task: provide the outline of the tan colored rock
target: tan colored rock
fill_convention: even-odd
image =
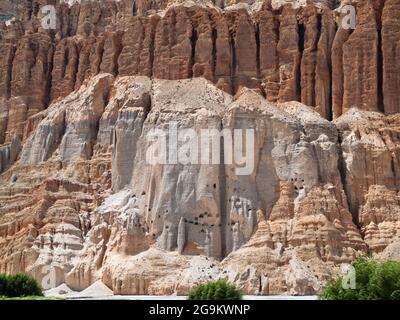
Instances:
[[[77,150],[83,150],[90,145],[90,131],[86,131],[94,117],[102,116],[101,102],[103,98],[99,93],[104,93],[106,84],[113,76],[105,75],[96,78],[86,87],[42,112],[39,124],[35,126],[21,153],[18,166],[6,171],[1,177],[1,235],[0,250],[2,254],[1,268],[2,272],[14,273],[23,270],[32,274],[40,280],[53,268],[56,273],[56,284],[64,283],[66,275],[71,269],[79,252],[83,247],[83,237],[90,228],[89,213],[101,200],[99,194],[94,194],[94,189],[101,193],[111,188],[109,171],[110,153],[106,159],[95,155],[86,163],[81,161]],[[64,166],[63,177],[58,176],[62,166],[61,160],[75,162],[70,166]],[[18,152],[13,149],[15,145],[14,141],[8,154],[15,159]],[[78,140],[71,145],[67,142],[70,135],[74,135]],[[86,107],[88,101],[92,101],[93,108],[89,111]],[[71,122],[81,118],[83,125]],[[12,198],[7,199],[6,193],[13,194]],[[78,142],[80,134],[85,141]],[[69,150],[74,150],[72,154],[68,154]],[[79,132],[74,130],[80,126]],[[25,261],[21,265],[18,261]],[[13,238],[18,240],[14,243]]]
[[[0,196],[0,273],[29,272],[42,282],[49,267],[56,273],[55,287],[65,282],[71,289],[92,291],[101,281],[117,294],[186,294],[195,284],[225,277],[250,294],[316,294],[327,280],[339,271],[339,266],[367,253],[380,257],[394,257],[400,228],[398,194],[399,177],[398,114],[386,115],[374,111],[396,112],[396,74],[390,66],[396,58],[395,1],[367,1],[358,3],[358,23],[355,31],[335,30],[340,18],[325,5],[333,7],[332,3],[307,4],[301,1],[230,1],[214,3],[210,1],[124,1],[88,2],[70,7],[57,4],[58,19],[57,30],[51,33],[40,28],[40,14],[29,14],[29,7],[19,12],[20,19],[8,27],[0,27]],[[199,133],[203,129],[254,129],[254,161],[250,174],[238,175],[239,164],[151,164],[145,159],[152,142],[147,138],[155,130],[169,130],[171,125]],[[42,0],[31,3],[41,6]]]
[[[394,132],[397,132],[398,120],[397,116],[386,117],[380,113],[360,111],[356,109],[352,109],[336,120],[336,124],[341,133],[343,159],[342,161],[345,177],[344,185],[349,202],[351,211],[355,217],[358,216],[358,211],[361,206],[365,204],[365,198],[371,186],[378,185],[384,186],[390,190],[396,190],[398,183],[398,177],[399,167],[398,158],[399,148],[397,136]]]
[[[196,10],[194,14],[191,18],[193,22],[195,35],[194,56],[192,59],[193,66],[192,67],[192,77],[203,77],[210,81],[214,80],[215,67],[214,54],[215,56],[214,47],[214,42],[216,34],[213,27],[213,16],[211,16],[210,12],[206,10]]]
[[[65,281],[73,290],[83,290],[101,278],[117,294],[185,294],[190,287],[209,278],[229,278],[251,294],[311,294],[316,293],[338,264],[348,262],[366,251],[366,246],[352,220],[342,188],[338,169],[337,132],[334,126],[310,108],[298,103],[288,103],[274,106],[253,90],[242,89],[235,99],[202,78],[172,81],[154,80],[144,77],[122,77],[115,80],[111,75],[100,74],[79,89],[37,115],[17,163],[0,176],[6,182],[2,190],[1,251],[6,252],[2,268],[9,272],[24,270],[43,280],[43,268],[50,265],[56,273],[56,286]],[[235,176],[234,165],[227,165],[222,176],[218,165],[198,164],[196,169],[178,164],[170,166],[146,164],[145,155],[149,142],[146,137],[149,130],[167,128],[173,120],[182,128],[223,127],[232,128],[253,126],[257,129],[255,171],[251,176]],[[165,266],[154,273],[148,273],[161,263]],[[201,271],[209,268],[211,273]]]
[[[363,227],[364,238],[371,252],[376,253],[382,252],[390,244],[398,241],[399,235],[400,216],[399,211],[399,197],[396,191],[390,190],[384,186],[380,185],[374,185],[370,187],[366,196],[365,203],[360,210],[360,223]]]
[[[44,109],[48,100],[48,95],[47,88],[50,77],[50,65],[52,57],[52,52],[50,38],[46,35],[37,34],[31,37],[25,36],[19,43],[13,61],[11,87],[11,98],[9,104],[7,130],[6,142],[10,142],[14,135],[21,137],[23,133],[26,119],[30,116]]]

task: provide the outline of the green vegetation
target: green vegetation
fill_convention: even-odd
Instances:
[[[34,278],[26,274],[21,273],[14,275],[8,275],[0,274],[0,296],[9,298],[14,297],[22,297],[43,296],[42,290],[40,286]]]
[[[400,300],[400,262],[390,261],[382,262],[367,258],[360,258],[352,264],[355,270],[355,289],[344,289],[342,285],[342,276],[335,278],[328,282],[327,286],[320,295],[320,299],[325,300]]]
[[[225,280],[219,280],[217,281],[210,282],[206,284],[202,284],[192,289],[189,295],[189,300],[242,300],[242,295],[241,291],[237,289],[234,285],[230,284]]]

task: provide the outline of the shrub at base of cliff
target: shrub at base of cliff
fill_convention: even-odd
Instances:
[[[217,281],[210,282],[206,284],[202,284],[192,289],[189,295],[189,300],[242,300],[242,295],[241,291],[231,284],[224,280],[219,280]]]
[[[42,290],[40,286],[36,280],[32,277],[26,274],[20,273],[19,274],[8,276],[10,275],[0,275],[0,296],[11,297],[17,297],[38,296],[43,296]]]
[[[362,258],[355,261],[352,265],[355,271],[355,289],[345,289],[342,283],[343,277],[338,277],[329,281],[326,287],[320,295],[320,299],[325,300],[400,300],[400,262],[392,261],[381,262],[370,259]]]

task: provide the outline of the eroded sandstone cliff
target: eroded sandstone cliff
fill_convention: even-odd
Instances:
[[[400,0],[358,2],[356,30],[343,30],[334,2],[284,4],[280,1],[125,1],[85,2],[71,6],[53,1],[57,9],[57,30],[44,30],[40,24],[40,6],[50,1],[31,1],[16,15],[20,18],[0,32],[0,272],[28,271],[42,280],[44,267],[53,267],[57,274],[57,285],[64,282],[73,289],[81,290],[100,279],[118,294],[184,294],[195,284],[212,278],[227,277],[251,294],[313,294],[346,263],[363,254],[381,255],[398,244],[400,226],[398,117],[400,76],[396,69]],[[181,129],[255,129],[255,169],[251,175],[236,176],[235,165],[150,165],[146,160],[149,133],[155,129],[166,129],[173,122]]]
[[[398,117],[352,109],[332,124],[310,108],[300,103],[271,104],[258,91],[243,89],[233,98],[203,78],[188,80],[153,80],[144,76],[115,77],[104,73],[95,77],[78,90],[31,118],[31,131],[16,163],[1,175],[1,270],[6,272],[29,271],[41,279],[44,265],[57,269],[57,285],[63,282],[80,291],[100,278],[117,293],[148,294],[185,293],[190,286],[209,277],[228,277],[253,294],[273,294],[282,293],[309,294],[317,292],[321,285],[340,265],[368,252],[379,253],[398,238],[399,222],[397,192],[397,135],[393,134],[398,126]],[[150,130],[167,128],[173,120],[180,129],[191,128],[198,131],[204,128],[255,128],[255,172],[249,176],[236,176],[233,165],[150,165],[145,161],[150,142],[147,138]]]
[[[27,119],[48,106],[50,102],[79,88],[84,80],[101,72],[106,72],[116,75],[141,75],[172,80],[203,76],[228,93],[235,93],[242,87],[258,88],[269,101],[280,102],[295,100],[315,108],[324,118],[333,119],[355,106],[363,110],[382,111],[389,114],[398,112],[399,101],[396,97],[400,86],[399,73],[396,68],[398,37],[398,0],[357,2],[357,24],[355,30],[343,30],[340,20],[340,11],[331,9],[332,3],[322,3],[292,6],[281,1],[216,2],[208,1],[189,2],[165,1],[86,1],[69,6],[65,2],[36,0],[27,2],[17,21],[0,32],[1,71],[0,106],[0,143],[10,142],[15,135],[23,137]],[[50,3],[56,4],[56,30],[44,30],[41,24],[41,6]]]

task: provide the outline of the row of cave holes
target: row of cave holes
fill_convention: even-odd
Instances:
[[[186,220],[188,219],[184,218],[184,222],[190,224],[197,225],[195,226],[200,225],[203,227],[207,226],[211,227],[211,228],[215,226],[215,224],[209,224],[203,223],[201,224],[197,221],[200,219],[202,219],[206,217],[211,217],[211,215],[207,212],[205,212],[194,218],[195,221],[191,220]],[[200,232],[205,232],[204,228],[202,228]],[[221,227],[221,223],[216,226]],[[218,214],[217,217],[219,216]]]
[[[194,218],[196,220],[195,221],[184,218],[184,222],[190,224],[199,225],[199,224],[198,220],[210,216],[207,212],[204,212],[204,214],[200,214],[199,216]],[[292,183],[295,183],[299,181],[303,184],[304,183],[304,179],[292,178],[290,179]],[[295,184],[294,189],[296,194],[298,194],[299,190],[303,190],[304,186],[297,187]],[[213,224],[209,225],[204,223],[200,225],[203,227],[206,226],[214,227],[215,225]],[[145,228],[139,223],[139,224],[134,226],[136,226],[141,227],[144,232]],[[235,224],[232,220],[231,223],[227,225],[233,226]],[[147,194],[144,190],[141,195],[143,196]],[[202,228],[200,232],[205,232],[204,228]],[[216,184],[213,184],[213,188],[216,189]],[[151,220],[151,224],[153,224],[155,220]],[[221,223],[216,226],[221,227]],[[157,235],[153,234],[153,238],[157,237],[155,236]],[[167,224],[166,229],[170,228]],[[158,218],[161,218],[161,215],[158,215]],[[231,198],[227,201],[231,202]],[[151,207],[147,210],[151,211]],[[250,208],[247,210],[249,211],[252,209]],[[210,185],[206,185],[207,188]],[[166,210],[166,213],[168,213],[168,210]],[[236,188],[233,189],[236,190]]]
[[[213,185],[213,189],[216,189],[217,188],[217,184],[215,182]],[[146,195],[146,192],[144,191],[143,190],[141,194],[142,196]],[[206,187],[209,188],[209,186],[207,183]],[[136,197],[136,195],[133,195],[133,197]]]
[[[295,185],[294,186],[295,194],[298,195],[300,190],[303,190],[304,189],[303,182],[304,184],[304,179],[292,178],[290,179],[293,184],[298,182],[299,181],[300,181],[302,185],[299,187]]]
[[[197,225],[199,225],[199,224],[198,220],[204,218],[204,217],[208,217],[212,216],[207,212],[203,212],[205,213],[198,215],[200,216],[193,218],[196,220],[195,221],[184,219],[184,222],[187,223]],[[136,227],[141,227],[143,231],[144,232],[145,232],[145,228],[139,223],[140,224],[135,224]],[[200,225],[203,226],[201,227],[208,226],[213,227],[216,225],[214,224],[209,225],[204,223]],[[217,188],[217,184],[215,182],[213,185],[213,189],[215,189]],[[141,194],[142,196],[146,195],[146,192],[144,190]],[[204,228],[202,228],[200,232],[205,232]],[[152,224],[155,222],[152,219],[150,223]],[[154,238],[157,236],[153,233],[152,236]],[[219,224],[216,226],[220,227],[223,225]],[[148,211],[150,211],[153,209],[149,208],[148,207]],[[167,229],[169,228],[168,224],[165,228]],[[158,215],[158,218],[161,218],[161,215]],[[209,186],[207,183],[206,187],[208,188]],[[231,225],[235,224],[232,221]],[[136,197],[136,195],[133,195],[133,197]],[[168,210],[166,210],[166,213],[168,213]],[[229,201],[231,201],[230,198]],[[219,216],[218,214],[217,217]]]
[[[197,221],[205,216],[211,216],[206,212],[203,213],[205,214],[201,214],[197,217],[195,217],[195,221],[184,219],[184,222],[187,223],[197,225],[200,223]],[[141,223],[137,223],[139,224],[135,224],[135,227],[141,227],[144,233],[146,229],[145,228]],[[213,224],[209,225],[204,223],[200,225],[203,226],[201,227],[207,226],[214,227],[215,225]],[[167,224],[164,228],[169,229],[169,227]],[[150,223],[152,224],[155,222],[152,219]],[[156,236],[154,233],[152,235],[154,239]],[[204,228],[203,230],[202,228],[201,232],[205,232]],[[161,218],[161,215],[158,215],[158,218]],[[218,227],[221,227],[221,224],[218,224]],[[149,211],[151,211],[151,208],[149,208]],[[166,210],[166,213],[168,213],[168,210]]]
[[[200,214],[199,217],[195,217],[195,221],[196,220],[203,218],[204,216],[209,217],[210,215],[206,212],[203,213],[205,214]],[[142,196],[146,195],[146,193],[144,190],[141,194]],[[213,188],[216,189],[217,185],[215,184],[213,184]],[[187,221],[185,218],[185,222],[192,223],[194,222],[192,221]],[[152,209],[153,208],[148,208],[148,211],[151,211]],[[158,218],[161,218],[160,214],[159,216],[158,214]],[[166,210],[166,214],[167,213],[170,211]],[[209,187],[208,183],[206,186],[207,187]],[[154,223],[153,219],[151,222],[152,223]],[[136,197],[136,195],[133,195],[133,197]],[[197,225],[198,223],[196,222],[195,224]],[[147,206],[146,204],[145,207]],[[218,214],[217,217],[219,216]]]
[[[195,217],[195,221],[191,220],[186,220],[188,219],[184,218],[184,222],[190,224],[192,224],[197,226],[201,226],[203,228],[199,231],[202,233],[206,232],[205,231],[204,227],[210,227],[212,228],[216,226],[221,228],[222,224],[220,223],[216,225],[214,224],[208,224],[204,223],[200,224],[198,221],[198,219],[204,217],[204,215],[207,215],[208,217],[208,213],[206,211],[203,216],[203,214],[198,215],[200,216],[198,217]],[[147,230],[139,223],[139,224],[134,225],[140,227],[141,227],[143,231]],[[231,226],[235,225],[235,223],[234,221],[230,221],[232,222],[228,223],[228,226]],[[154,238],[157,236],[153,232],[152,237]],[[169,227],[167,224],[164,228],[169,229]],[[151,224],[153,224],[155,220],[151,220]],[[231,227],[231,231],[233,231],[232,227]],[[160,218],[161,216],[159,215],[158,217]]]

